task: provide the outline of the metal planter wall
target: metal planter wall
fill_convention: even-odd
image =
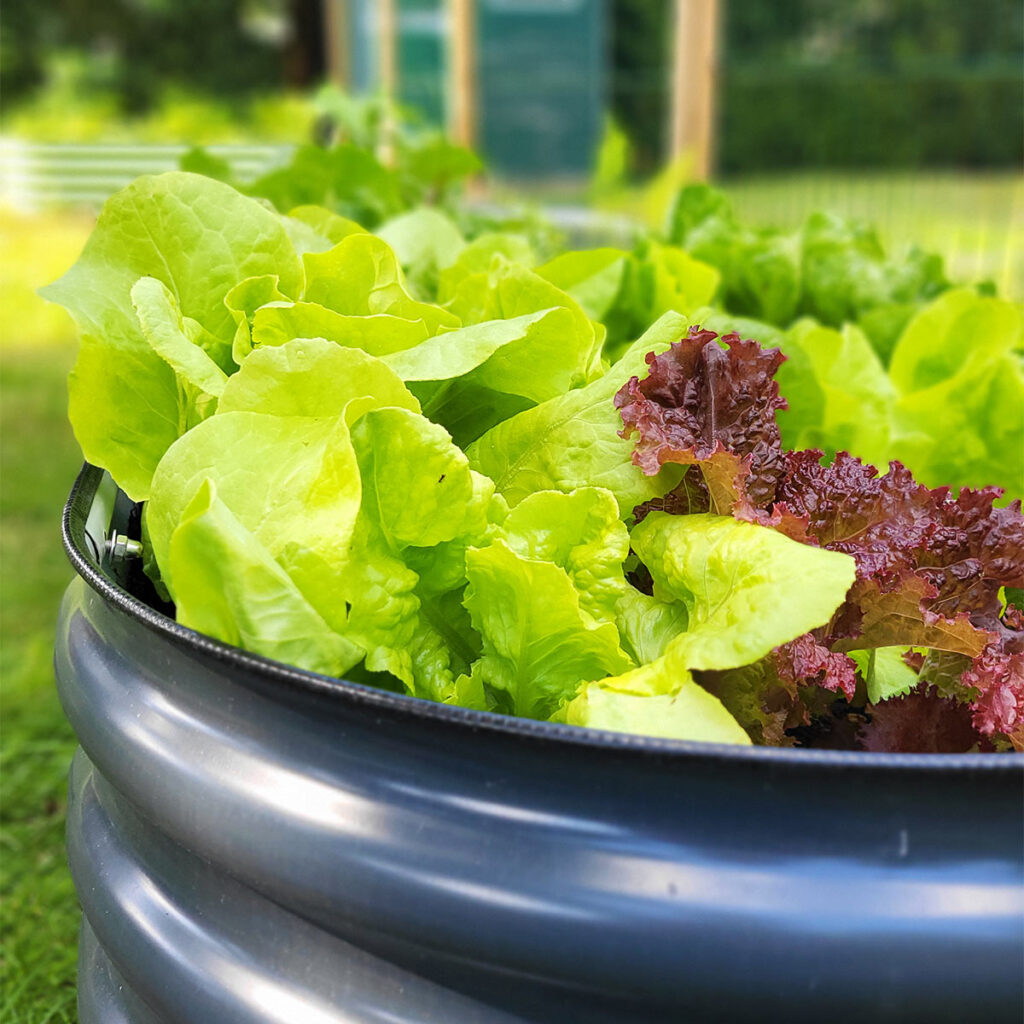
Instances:
[[[86,535],[102,474],[89,468],[79,480],[65,516],[66,541],[80,576],[67,591],[59,624],[56,661],[61,698],[83,746],[72,773],[68,852],[83,908],[80,996],[82,1022],[394,1022],[786,1020],[1017,1021],[1024,1001],[1021,803],[1024,796],[1024,757],[879,755],[727,748],[595,733],[439,706],[285,668],[192,634],[134,599],[101,570]]]

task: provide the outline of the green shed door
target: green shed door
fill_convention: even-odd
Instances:
[[[395,0],[396,22],[397,99],[404,105],[416,111],[430,124],[443,126],[445,118],[445,37],[448,23],[444,0]],[[356,0],[347,6],[349,19],[350,61],[353,89],[358,93],[371,92],[379,87],[379,36],[380,26],[378,9],[374,0]]]
[[[606,98],[605,37],[605,0],[477,0],[478,95],[478,147],[495,170],[512,176],[555,177],[589,173],[601,135]]]
[[[443,125],[445,118],[444,89],[445,35],[447,24],[444,0],[402,0],[397,4],[398,40],[398,87],[399,99],[402,103],[419,111],[429,123],[439,126]]]

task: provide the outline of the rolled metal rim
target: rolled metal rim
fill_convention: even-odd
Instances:
[[[424,700],[293,667],[244,650],[184,627],[123,589],[100,569],[89,549],[85,531],[86,516],[104,471],[100,468],[84,462],[63,510],[62,533],[64,548],[74,568],[92,590],[145,627],[176,644],[240,668],[263,679],[314,692],[332,699],[424,721],[437,721],[476,732],[491,731],[553,743],[564,743],[647,756],[742,762],[767,762],[811,769],[822,767],[947,772],[953,768],[984,772],[1020,771],[1024,766],[1024,753],[937,754],[933,753],[880,753],[731,745],[640,736],[526,719]]]

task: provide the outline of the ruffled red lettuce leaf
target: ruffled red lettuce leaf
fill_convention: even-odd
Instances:
[[[852,555],[857,563],[858,577],[883,583],[896,580],[902,571],[915,565],[915,553],[921,549],[937,520],[942,503],[948,495],[948,489],[931,490],[916,483],[908,470],[898,463],[891,464],[889,473],[879,477],[876,468],[840,451],[832,462],[823,465],[823,452],[811,449],[785,453],[786,471],[777,490],[777,499],[791,514],[806,518],[809,535],[822,546]]]
[[[943,697],[923,683],[918,688],[905,696],[894,698],[871,707],[869,722],[860,728],[860,742],[863,749],[871,752],[959,753],[966,752],[978,745],[979,739],[968,707],[952,699]]]
[[[1006,735],[1017,750],[1024,750],[1024,651],[1007,649],[1008,642],[990,644],[962,675],[961,682],[976,694],[970,703],[973,725],[984,737],[999,733]]]
[[[843,693],[848,700],[853,700],[857,685],[856,663],[844,653],[834,652],[819,642],[812,634],[808,633],[776,649],[773,654],[776,664],[776,672],[781,680],[794,686],[818,685],[828,690]]]
[[[892,462],[889,473],[879,478],[872,468],[842,452],[831,465],[821,466],[817,452],[789,453],[789,470],[776,492],[788,508],[807,518],[808,533],[824,546],[854,556],[859,576],[830,627],[827,645],[835,651],[906,645],[931,649],[921,674],[931,688],[895,711],[876,709],[887,729],[884,743],[895,743],[916,710],[922,717],[919,736],[908,744],[887,749],[969,749],[961,743],[965,721],[981,737],[1003,734],[1016,746],[1024,745],[1024,625],[1014,606],[1002,609],[1001,589],[1018,587],[1024,579],[1024,522],[1018,501],[1000,509],[995,503],[1002,493],[998,488],[964,489],[954,498],[947,488],[929,489],[918,484],[903,466]],[[883,726],[871,727],[877,743]],[[957,705],[955,716],[947,702]]]
[[[661,355],[648,354],[649,375],[642,381],[633,376],[614,398],[623,421],[622,437],[638,435],[632,461],[648,475],[655,475],[665,463],[695,464],[701,469],[714,511],[727,514],[738,500],[760,507],[772,499],[785,467],[775,411],[786,408],[773,376],[785,358],[778,349],[762,349],[758,343],[730,333],[719,340],[717,333],[692,326],[688,335]]]
[[[788,514],[806,518],[808,534],[822,546],[854,556],[860,580],[873,582],[877,596],[910,586],[928,611],[953,621],[964,612],[978,629],[995,629],[1001,613],[1000,589],[1024,584],[1024,523],[1019,500],[1001,509],[993,504],[1003,493],[997,488],[963,489],[955,499],[947,488],[930,489],[915,482],[911,473],[897,461],[890,464],[889,473],[879,476],[876,469],[841,451],[830,464],[822,464],[822,452],[809,450],[786,453],[786,472],[777,489],[778,504],[784,505]],[[929,647],[912,639],[907,643]]]
[[[833,622],[830,633],[834,650],[843,651],[911,645],[977,657],[986,646],[993,634],[972,624],[969,613],[961,612],[951,619],[930,610],[929,605],[939,592],[928,581],[908,570],[888,589],[875,579],[860,579],[855,582],[840,613]]]
[[[1015,679],[1015,671],[1006,662],[1021,624],[1004,616],[999,592],[1024,582],[1024,521],[1018,500],[1001,509],[994,504],[1002,492],[997,488],[963,489],[955,499],[947,488],[930,489],[916,483],[907,469],[895,461],[885,475],[843,452],[831,464],[823,465],[818,451],[787,453],[787,471],[776,492],[787,513],[806,518],[808,534],[824,547],[853,555],[859,576],[830,627],[829,646],[836,651],[907,645],[979,658],[987,650],[987,661],[972,670],[980,681],[988,681],[1003,697],[992,697],[990,712],[978,721],[1006,733],[1015,719],[997,710],[1011,707],[1015,683],[996,684],[994,679]],[[965,678],[962,685],[982,689]]]
[[[808,516],[794,513],[785,503],[775,502],[770,512],[753,506],[748,502],[740,500],[733,506],[732,514],[736,518],[771,528],[799,542],[818,547],[818,542],[808,531]]]
[[[979,738],[990,739],[994,742],[1007,741],[1019,750],[1024,750],[1024,631],[1017,630],[1019,615],[1014,608],[1003,617],[1011,625],[1001,624],[1001,630],[976,658],[932,649],[922,658],[918,669],[922,685],[938,696],[956,702],[968,711]]]
[[[1000,589],[1024,587],[1024,520],[1019,499],[1001,509],[993,504],[1004,494],[1000,488],[989,487],[976,490],[963,488],[955,501],[949,499],[944,503],[942,525],[929,537],[929,542],[918,557],[916,571],[938,590],[937,596],[929,601],[930,609],[949,618],[966,611],[978,627],[998,629],[1001,610]]]
[[[868,723],[861,728],[861,746],[866,750],[892,752],[956,753],[971,750],[991,751],[1005,748],[1008,742],[1019,750],[1024,748],[1024,661],[1019,654],[1009,654],[994,643],[976,660],[961,654],[935,650],[926,653],[908,652],[904,661],[919,674],[919,684],[910,694],[875,703],[867,709]]]

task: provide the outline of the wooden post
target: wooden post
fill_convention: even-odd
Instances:
[[[718,8],[718,0],[675,0],[670,119],[670,157],[674,160],[687,153],[692,155],[692,174],[698,180],[708,179],[713,163],[714,94],[716,77]]]
[[[476,135],[476,85],[474,0],[448,0],[449,28],[449,40],[448,131],[453,140],[463,146],[473,147]]]
[[[328,75],[331,82],[340,89],[349,88],[351,81],[349,25],[347,0],[324,0],[324,30],[326,38],[326,54]]]
[[[392,166],[395,158],[395,133],[397,129],[394,112],[391,104],[397,101],[398,79],[397,49],[398,43],[396,12],[395,8],[397,0],[376,0],[377,14],[378,74],[377,85],[387,104],[381,128],[381,138],[378,150],[378,158],[387,166]]]
[[[396,0],[376,0],[378,39],[378,83],[381,91],[390,101],[396,98],[398,82]]]

